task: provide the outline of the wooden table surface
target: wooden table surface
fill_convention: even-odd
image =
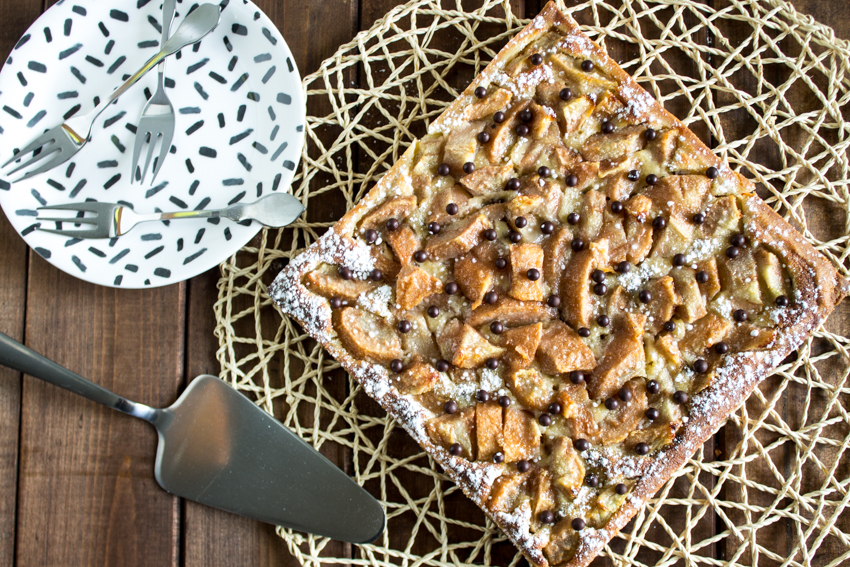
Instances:
[[[0,567],[113,565],[120,566],[296,565],[272,527],[177,499],[160,490],[153,478],[156,432],[147,424],[106,409],[34,379],[0,367]],[[57,270],[28,248],[2,216],[0,228],[0,330],[72,370],[127,397],[154,406],[170,405],[186,385],[187,378],[203,373],[219,374],[215,353],[213,305],[219,274],[217,268],[182,284],[145,291],[113,290],[85,283]],[[313,71],[343,43],[371,25],[397,3],[393,0],[255,0],[282,32],[294,54],[303,76]],[[0,0],[0,50],[4,59],[26,29],[54,0]],[[835,27],[838,37],[850,38],[850,13],[843,0],[791,0],[797,9]],[[541,8],[537,0],[512,0],[516,14],[532,16]]]

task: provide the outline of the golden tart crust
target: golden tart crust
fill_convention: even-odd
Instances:
[[[534,565],[585,566],[716,429],[759,383],[822,322],[849,289],[834,267],[755,194],[752,183],[730,169],[581,32],[577,24],[551,3],[513,39],[366,196],[329,231],[281,272],[268,291],[283,312],[297,319],[495,521]]]

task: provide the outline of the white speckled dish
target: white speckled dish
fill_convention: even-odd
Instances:
[[[225,220],[190,220],[143,224],[126,236],[109,240],[77,240],[38,231],[35,217],[38,206],[93,200],[129,204],[138,212],[219,208],[241,201],[251,201],[271,191],[288,191],[304,142],[305,109],[300,78],[288,47],[271,21],[248,0],[225,2],[220,26],[201,42],[168,59],[165,85],[178,117],[171,152],[154,186],[129,183],[135,124],[156,83],[156,72],[149,73],[96,121],[91,142],[69,161],[50,171],[16,184],[0,177],[0,205],[17,231],[40,255],[59,268],[79,278],[102,285],[128,288],[155,287],[182,281],[217,265],[250,240],[260,228],[257,223],[236,224]],[[90,0],[65,0],[46,11],[17,43],[0,73],[0,160],[5,161],[14,151],[73,113],[85,113],[156,52],[160,37],[161,3],[143,0],[104,3]],[[179,2],[172,32],[196,3]]]

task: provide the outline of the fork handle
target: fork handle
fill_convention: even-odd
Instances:
[[[171,26],[175,11],[175,0],[163,0],[162,36],[160,46],[161,48],[166,45],[169,39]],[[159,80],[162,82],[165,68],[165,61],[163,60],[158,65]]]

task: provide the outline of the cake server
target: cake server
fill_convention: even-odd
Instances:
[[[116,410],[147,421],[156,428],[159,438],[154,475],[162,488],[175,495],[261,521],[352,543],[367,543],[375,540],[384,530],[385,516],[379,503],[342,471],[284,426],[226,383],[213,376],[201,375],[194,379],[175,403],[164,409],[157,409],[125,399],[83,378],[0,333],[0,364],[28,374]]]
[[[48,130],[29,144],[3,164],[3,169],[13,162],[17,164],[5,175],[11,175],[25,168],[31,168],[15,181],[20,181],[49,170],[65,162],[82,149],[89,139],[94,122],[99,115],[142,77],[162,60],[183,48],[199,41],[217,27],[220,20],[220,7],[212,4],[203,4],[186,16],[171,39],[150,59],[141,68],[86,115],[73,117],[63,123]],[[32,153],[32,157],[16,163]]]

